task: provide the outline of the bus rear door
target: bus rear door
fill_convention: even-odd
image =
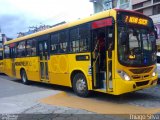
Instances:
[[[10,45],[10,50],[11,60],[12,64],[11,62],[12,66],[11,64],[12,72],[12,76],[15,77],[16,77],[16,71],[15,64],[16,50],[16,45],[17,44],[13,43],[11,44]]]
[[[42,82],[49,82],[48,66],[49,54],[48,40],[40,40],[38,43],[38,48],[40,63],[40,78]]]

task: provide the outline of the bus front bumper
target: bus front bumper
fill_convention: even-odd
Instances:
[[[135,81],[131,80],[132,81],[126,81],[121,79],[117,79],[115,80],[116,82],[116,88],[114,94],[117,95],[123,94],[126,93],[135,91],[140,90],[142,89],[151,87],[157,85],[158,77],[159,76],[156,76],[149,79],[145,80],[139,80]]]

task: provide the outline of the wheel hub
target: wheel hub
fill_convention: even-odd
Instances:
[[[84,91],[86,88],[86,84],[84,80],[83,79],[79,79],[76,84],[76,87],[78,91]]]

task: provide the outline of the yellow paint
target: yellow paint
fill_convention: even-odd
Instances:
[[[3,73],[4,71],[4,65],[3,60],[0,60],[0,73]]]
[[[18,42],[23,40],[27,40],[39,36],[47,34],[52,33],[66,29],[86,23],[93,22],[91,21],[102,19],[108,17],[113,17],[115,21],[115,39],[114,44],[115,42],[115,48],[112,52],[112,58],[110,58],[111,61],[112,59],[112,73],[113,89],[103,90],[93,89],[92,85],[93,83],[92,76],[88,73],[90,65],[91,65],[91,60],[81,61],[76,61],[76,55],[88,55],[85,57],[91,58],[91,52],[66,54],[64,55],[51,55],[49,56],[49,60],[45,60],[43,61],[48,63],[48,70],[49,80],[43,80],[43,82],[46,82],[51,84],[55,84],[59,85],[72,87],[71,82],[71,76],[73,72],[77,71],[81,71],[85,75],[88,85],[88,89],[90,90],[108,93],[110,94],[117,95],[149,87],[153,86],[157,83],[151,85],[152,81],[156,80],[158,76],[152,77],[152,74],[154,70],[155,66],[155,65],[151,66],[147,66],[149,67],[153,67],[153,69],[145,74],[149,76],[149,77],[141,79],[139,79],[139,81],[141,80],[146,81],[144,80],[149,80],[149,84],[134,88],[133,89],[133,85],[135,85],[138,80],[131,79],[131,81],[127,81],[123,80],[117,72],[117,70],[123,70],[131,77],[134,75],[130,70],[131,69],[139,69],[142,67],[130,67],[121,65],[118,60],[117,53],[118,55],[117,48],[118,44],[117,35],[117,26],[116,22],[117,18],[117,11],[113,9],[111,10],[106,11],[99,13],[98,13],[87,18],[75,21],[75,22],[63,24],[49,29],[32,34],[9,41],[6,42],[5,45],[8,45],[12,43]],[[20,58],[8,59],[4,59],[4,72],[8,75],[12,77],[20,78],[20,70],[23,69],[26,71],[27,76],[29,80],[41,82],[41,76],[40,59],[37,55],[36,57],[28,57]],[[29,62],[29,65],[15,65],[16,62],[20,63],[25,61]],[[143,76],[144,72],[139,75]],[[106,61],[109,60],[107,56]],[[108,77],[110,75],[106,72]],[[106,79],[107,83],[109,82]]]
[[[90,53],[78,53],[76,54],[59,55],[51,55],[50,59],[48,63],[49,69],[49,75],[50,83],[55,84],[66,86],[72,87],[71,86],[71,75],[73,71],[78,70],[82,71],[85,75],[87,79],[88,85],[92,85],[91,80],[87,78],[91,77],[92,76],[88,76],[88,66],[90,65],[90,61],[76,61],[76,55],[82,55],[86,54],[90,56]],[[91,89],[91,86],[87,87]]]
[[[3,58],[0,58],[0,73],[4,73],[4,65]],[[0,53],[3,57],[3,50],[4,49],[0,48]]]
[[[60,93],[52,96],[38,100],[43,103],[52,105],[61,106],[69,107],[78,109],[82,109],[93,112],[100,114],[152,114],[160,112],[160,108],[147,108],[136,106],[131,105],[127,104],[124,103],[124,104],[109,102],[104,100],[98,100],[91,98],[82,98],[75,96],[68,95],[67,93],[63,92]]]

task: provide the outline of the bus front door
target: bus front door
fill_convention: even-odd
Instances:
[[[99,89],[110,92],[113,90],[113,82],[112,64],[112,50],[109,50],[109,44],[108,40],[111,39],[108,37],[109,35],[110,28],[108,27],[102,27],[104,28],[100,28],[92,30],[92,70],[93,84],[95,89]]]
[[[46,40],[42,41],[39,41],[38,45],[38,49],[40,62],[40,78],[42,82],[47,82],[48,84],[49,80],[48,67],[49,54],[48,50],[49,52],[48,41]]]

